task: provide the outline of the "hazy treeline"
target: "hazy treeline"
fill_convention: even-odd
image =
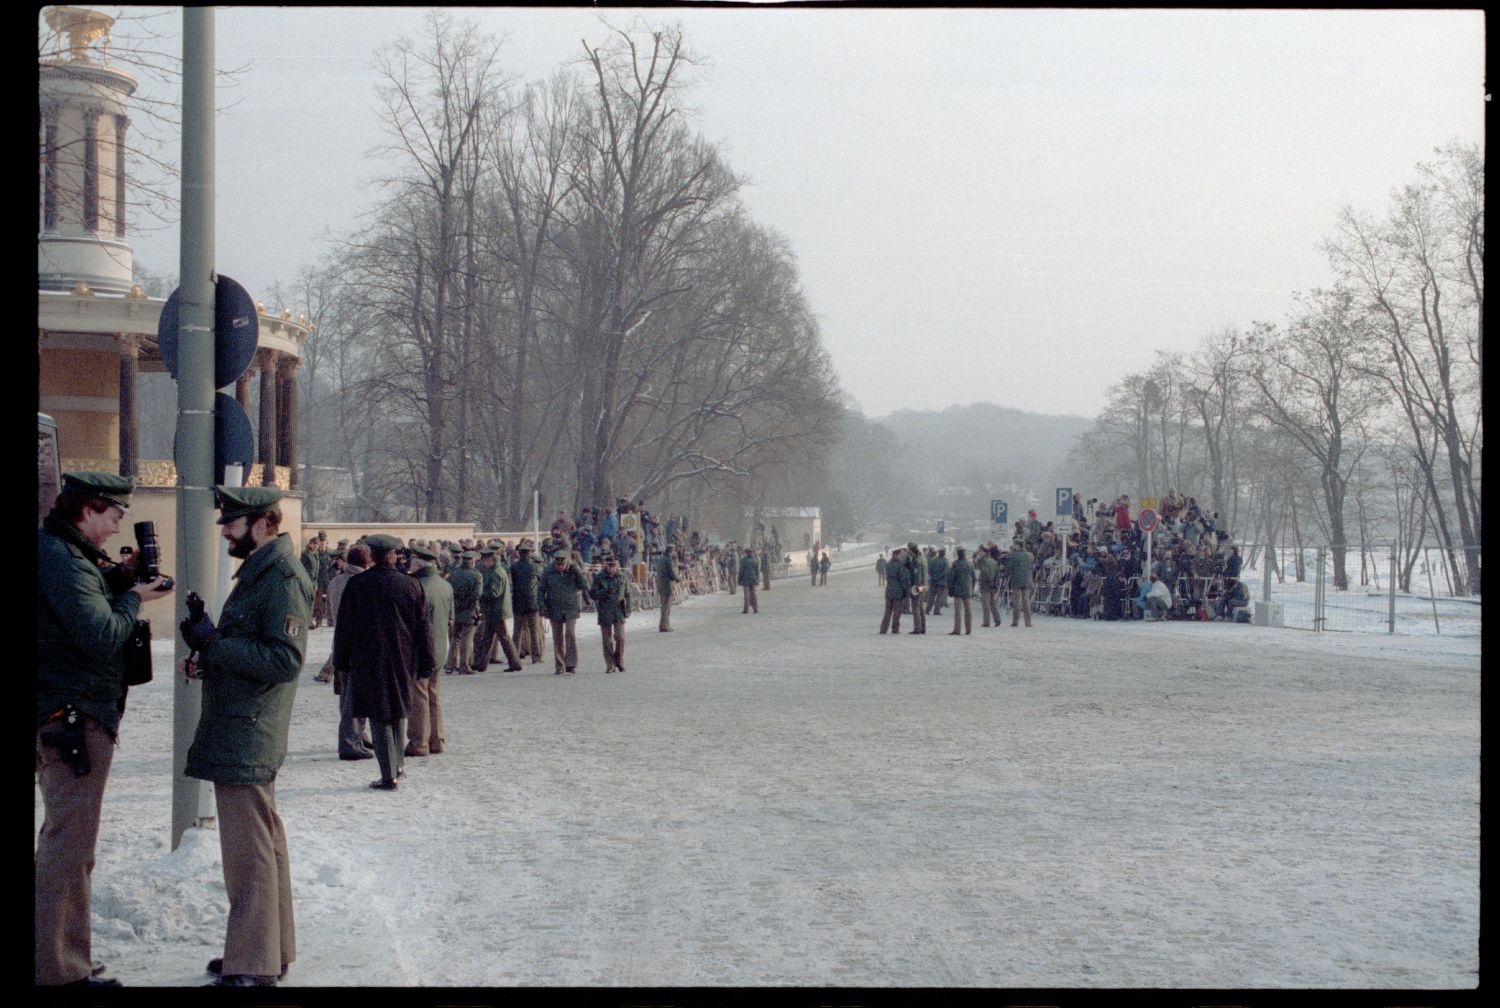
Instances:
[[[306,309],[316,328],[304,348],[301,368],[303,461],[350,471],[357,517],[471,520],[486,528],[513,527],[528,519],[534,489],[549,509],[644,497],[658,514],[754,507],[771,487],[805,480],[831,442],[840,412],[838,386],[786,242],[751,220],[738,196],[743,181],[695,128],[683,100],[696,66],[680,31],[641,26],[605,29],[604,43],[583,43],[580,60],[541,82],[520,82],[506,73],[501,43],[470,24],[433,11],[422,36],[387,45],[375,60],[386,136],[375,156],[384,197],[358,230],[343,237],[326,258],[276,294]]]
[[[1330,287],[1300,294],[1286,320],[1209,333],[1191,353],[1162,353],[1151,368],[1112,385],[1108,405],[1073,453],[1083,466],[1136,496],[1160,496],[1172,487],[1199,498],[1238,539],[1332,545],[1336,584],[1349,585],[1342,544],[1395,540],[1400,582],[1406,588],[1421,546],[1435,544],[1447,552],[1459,594],[1478,590],[1481,507],[1484,163],[1478,146],[1452,142],[1416,168],[1415,178],[1395,191],[1383,216],[1341,210],[1333,234],[1323,242],[1334,278]]]

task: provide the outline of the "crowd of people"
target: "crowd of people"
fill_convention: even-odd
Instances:
[[[756,526],[748,543],[711,543],[676,514],[659,524],[639,503],[622,500],[607,512],[589,507],[576,520],[560,510],[545,537],[424,540],[374,534],[330,545],[324,532],[310,538],[300,554],[280,526],[279,489],[218,487],[215,499],[229,556],[243,560],[216,624],[191,594],[181,630],[190,652],[178,672],[203,683],[202,710],[184,772],[214,785],[229,911],[224,955],[207,966],[221,986],[273,986],[296,956],[285,838],[275,807],[275,775],[285,758],[291,706],[310,631],[328,624],[334,633],[330,658],[316,676],[339,696],[336,747],[342,760],[378,760],[377,790],[398,790],[406,760],[445,752],[440,683],[444,674],[478,674],[504,657],[507,672],[544,661],[550,624],[554,675],[573,676],[580,665],[574,629],[581,612],[592,612],[600,625],[605,674],[625,672],[625,621],[635,608],[656,607],[659,632],[671,632],[672,604],[686,595],[724,590],[743,594],[742,614],[758,614],[758,593],[790,565],[775,527]],[[89,874],[108,767],[133,674],[141,603],[167,596],[173,586],[133,555],[117,563],[102,550],[129,507],[133,481],[103,473],[68,473],[62,493],[39,533],[37,768],[46,815],[36,847],[37,984],[110,985],[89,957]],[[1032,512],[1016,523],[1010,543],[985,542],[970,551],[908,544],[875,561],[886,604],[879,633],[900,633],[901,616],[910,614],[913,634],[927,633],[927,618],[952,607],[952,634],[972,634],[972,599],[980,599],[981,626],[1003,626],[1001,608],[1009,608],[1013,628],[1039,613],[1105,619],[1248,618],[1249,597],[1239,577],[1241,558],[1216,516],[1175,491],[1162,500],[1160,524],[1149,544],[1128,498],[1073,500],[1072,528],[1064,533]],[[825,585],[831,562],[821,543],[808,543],[807,563],[813,586]]]
[[[962,616],[967,629],[969,598],[978,592],[984,626],[1000,625],[999,608],[1011,608],[1013,626],[1037,613],[1112,621],[1178,619],[1249,621],[1250,593],[1240,577],[1242,557],[1215,513],[1206,512],[1195,499],[1174,490],[1161,499],[1158,526],[1151,532],[1144,531],[1128,494],[1106,501],[1073,495],[1071,530],[1061,534],[1053,521],[1041,522],[1034,509],[1015,523],[1010,542],[978,544],[969,560],[960,546],[950,562],[946,547],[919,548],[914,542],[876,559],[877,581],[885,588],[886,612],[880,633],[898,624],[902,613],[913,616],[913,633],[925,633],[925,615],[940,614],[952,598],[956,633]],[[1150,567],[1146,569],[1149,535]]]

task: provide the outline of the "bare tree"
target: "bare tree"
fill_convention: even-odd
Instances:
[[[592,366],[583,384],[588,499],[611,500],[613,471],[621,456],[617,438],[627,345],[650,335],[642,329],[650,313],[664,308],[687,289],[676,266],[697,239],[697,230],[736,192],[739,182],[720,162],[717,150],[693,135],[680,120],[678,98],[686,69],[692,64],[679,31],[614,29],[609,47],[584,45],[595,90],[589,158],[576,177],[577,192],[586,208],[580,216],[591,296],[581,301],[580,336]]]
[[[383,82],[380,91],[391,141],[375,153],[393,159],[406,170],[386,180],[396,201],[412,215],[409,237],[415,261],[409,312],[410,336],[419,359],[426,430],[424,509],[429,521],[448,517],[444,493],[449,420],[448,405],[456,387],[452,306],[455,281],[464,275],[468,251],[458,240],[469,222],[465,210],[472,210],[471,194],[462,187],[477,185],[477,128],[507,83],[496,69],[499,42],[480,33],[474,24],[457,25],[444,12],[429,13],[426,38],[420,43],[402,39],[383,50],[375,64]]]
[[[1439,161],[1420,166],[1422,181],[1397,191],[1387,220],[1379,223],[1348,208],[1340,212],[1338,236],[1325,245],[1333,264],[1369,311],[1372,340],[1358,358],[1363,371],[1385,386],[1409,425],[1411,444],[1424,477],[1435,520],[1453,570],[1477,574],[1480,561],[1479,489],[1475,476],[1477,455],[1482,442],[1483,164],[1477,148],[1453,143],[1439,152]],[[1445,500],[1450,501],[1458,535],[1453,534]],[[1465,564],[1456,563],[1455,542],[1463,547]],[[1433,450],[1428,450],[1428,431],[1437,435]]]
[[[1277,335],[1272,327],[1258,323],[1249,339],[1259,361],[1249,374],[1260,394],[1252,407],[1256,413],[1294,441],[1318,466],[1318,481],[1332,550],[1336,588],[1347,589],[1345,507],[1350,477],[1366,445],[1365,424],[1375,404],[1374,388],[1353,365],[1360,343],[1370,337],[1364,316],[1355,310],[1350,290],[1316,290],[1302,297],[1285,333]]]

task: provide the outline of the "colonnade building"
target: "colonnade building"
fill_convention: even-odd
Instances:
[[[176,469],[172,459],[140,457],[139,400],[141,374],[166,371],[156,339],[164,299],[147,296],[133,280],[133,252],[128,240],[130,203],[127,170],[130,99],[138,87],[134,76],[108,61],[111,17],[82,7],[53,6],[42,11],[49,31],[39,57],[38,410],[54,422],[60,469],[105,471],[135,478],[138,487],[129,520],[154,520],[166,552],[163,565],[170,571],[175,547]],[[255,463],[244,482],[298,491],[297,368],[311,326],[285,309],[274,315],[258,304],[259,334],[253,364],[235,384],[234,396],[249,413],[252,381],[258,384],[258,406],[250,418],[256,430]],[[300,538],[302,493],[289,494],[282,528]],[[110,551],[134,540],[129,522]]]

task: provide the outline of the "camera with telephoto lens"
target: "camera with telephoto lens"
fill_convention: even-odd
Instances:
[[[136,579],[140,584],[153,581],[160,576],[161,550],[154,523],[150,521],[135,522],[134,530],[138,548],[139,559],[136,568]],[[171,588],[173,584],[172,578],[166,578],[159,587],[163,589]]]

